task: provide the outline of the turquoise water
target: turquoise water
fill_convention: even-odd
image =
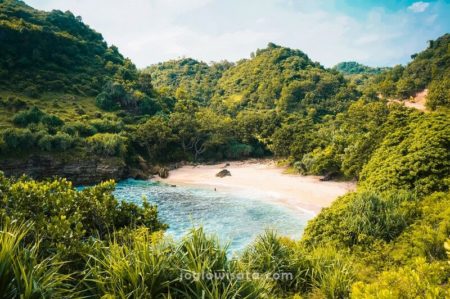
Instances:
[[[223,244],[229,243],[230,252],[238,252],[254,240],[257,235],[263,233],[265,229],[273,229],[284,235],[296,238],[300,238],[307,221],[313,216],[306,212],[294,212],[285,207],[269,203],[254,195],[234,195],[205,189],[188,187],[172,187],[168,185],[150,181],[141,181],[130,179],[118,182],[115,193],[117,198],[140,204],[144,195],[152,203],[158,205],[160,219],[169,225],[167,233],[175,239],[179,239],[194,226],[202,225],[206,232],[216,234]]]

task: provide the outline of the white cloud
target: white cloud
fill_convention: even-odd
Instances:
[[[445,32],[446,28],[436,26],[440,17],[433,18],[427,13],[417,15],[402,11],[389,12],[379,8],[370,10],[364,18],[358,18],[317,6],[317,2],[310,0],[299,2],[291,0],[190,0],[95,0],[28,0],[29,5],[46,10],[54,9],[70,10],[77,15],[81,15],[84,21],[97,31],[102,33],[107,43],[116,45],[125,56],[129,57],[140,67],[166,60],[184,56],[207,61],[216,61],[226,59],[233,61],[247,57],[258,48],[264,47],[270,42],[302,50],[315,60],[329,67],[343,60],[354,60],[371,65],[392,65],[406,62],[411,54],[425,48],[427,39],[433,39]],[[450,5],[444,3],[438,10],[450,9]],[[433,4],[429,8],[437,13],[437,6]],[[286,5],[290,1],[292,5]]]
[[[430,4],[430,3],[419,1],[414,3],[410,6],[408,7],[408,11],[409,10],[415,13],[421,13],[425,11],[426,11]]]

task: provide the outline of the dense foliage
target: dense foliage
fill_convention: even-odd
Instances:
[[[203,62],[200,62],[190,58],[184,58],[177,60],[172,60],[153,65],[143,71],[151,75],[153,85],[159,92],[168,96],[186,100],[187,99],[196,101],[201,105],[207,105],[211,99],[215,91],[215,86],[224,72],[233,65],[226,61],[209,65]]]
[[[379,74],[388,69],[389,68],[374,67],[370,67],[359,63],[354,61],[350,61],[348,62],[342,62],[333,67],[333,69],[334,69],[341,73],[345,75],[370,75]]]
[[[53,91],[61,91],[79,94],[96,95],[101,88],[107,78],[115,75],[120,76],[133,70],[134,66],[127,62],[114,46],[108,47],[101,34],[96,32],[83,23],[80,17],[76,17],[70,12],[64,12],[56,10],[49,12],[37,11],[18,0],[2,0],[0,4],[0,53],[0,87],[12,90],[22,91],[32,97],[38,97],[42,92]]]
[[[239,61],[235,66],[226,71],[218,82],[213,103],[218,109],[233,112],[246,108],[267,109],[276,109],[280,112],[287,112],[300,111],[304,113],[310,108],[317,110],[320,115],[341,111],[346,108],[346,103],[355,98],[354,91],[348,87],[344,78],[340,75],[325,69],[318,63],[311,61],[307,55],[300,51],[282,47],[270,43],[267,48],[258,50],[253,54],[251,59]]]

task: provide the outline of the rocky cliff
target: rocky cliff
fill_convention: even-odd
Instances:
[[[113,179],[117,181],[128,176],[128,169],[123,159],[110,157],[106,158],[98,157],[91,157],[63,156],[59,156],[44,154],[34,154],[27,157],[17,158],[5,158],[0,159],[0,170],[4,172],[7,176],[20,176],[24,174],[37,179],[43,179],[55,176],[65,177],[76,185],[93,184],[106,180]]]

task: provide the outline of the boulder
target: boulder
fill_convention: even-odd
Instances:
[[[335,179],[337,177],[337,173],[335,172],[330,172],[326,174],[321,178],[320,177],[320,181],[329,181]]]
[[[231,174],[229,170],[225,169],[222,170],[216,174],[216,176],[222,178],[226,176],[231,176]]]

